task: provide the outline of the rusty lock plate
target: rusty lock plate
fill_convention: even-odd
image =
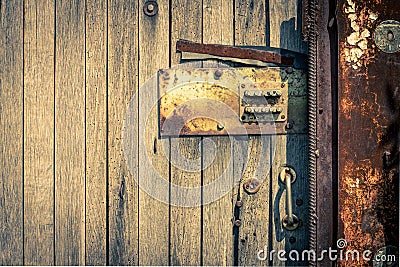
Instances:
[[[400,51],[400,22],[393,20],[386,20],[379,24],[376,28],[374,34],[374,39],[375,43],[379,49],[386,53],[395,53],[399,51]]]
[[[291,68],[271,67],[269,68],[224,68],[170,69],[160,70],[158,74],[159,104],[159,128],[161,137],[172,136],[223,135],[249,135],[300,133],[307,133],[307,112],[306,71]]]

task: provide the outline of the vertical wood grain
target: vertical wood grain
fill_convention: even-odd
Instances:
[[[203,43],[225,44],[232,45],[234,40],[234,31],[233,27],[234,23],[233,4],[235,4],[231,1],[217,0],[203,0]]]
[[[238,265],[268,265],[268,261],[260,262],[257,258],[257,252],[267,246],[269,241],[268,235],[269,231],[270,181],[270,170],[269,158],[259,158],[260,149],[270,149],[270,141],[269,137],[250,136],[248,140],[238,140],[235,146],[240,147],[247,147],[249,155],[235,154],[235,173],[243,173],[242,181],[236,191],[240,190],[243,203],[240,214],[242,225],[239,229],[238,260]],[[265,1],[257,0],[235,1],[235,45],[266,45],[268,32],[267,21],[267,9]],[[258,193],[254,195],[249,195],[243,191],[243,183],[245,180],[254,177],[264,181]],[[261,162],[256,170],[254,165],[260,161]],[[248,164],[246,169],[242,169],[244,164]],[[270,155],[266,150],[263,155]]]
[[[202,25],[203,21],[202,16],[202,0],[171,0],[171,43],[171,62],[172,66],[179,64],[180,60],[180,54],[176,50],[176,42],[180,39],[184,39],[197,42],[202,42]]]
[[[28,265],[54,265],[54,259],[54,138],[54,36],[55,32],[54,17],[54,1],[40,0],[36,1],[24,1],[25,20],[24,29],[24,243],[24,263]]]
[[[86,34],[85,38],[86,46],[85,56],[86,60],[86,265],[106,265],[106,200],[107,180],[106,163],[107,149],[106,145],[107,133],[107,113],[106,109],[107,93],[107,86],[106,82],[107,70],[107,2],[104,0],[100,1],[86,1]]]
[[[232,200],[232,191],[224,192],[227,183],[233,187],[233,151],[229,137],[214,137],[203,139],[203,162],[207,163],[212,162],[204,171],[204,186],[217,181],[215,187],[209,188],[205,187],[208,192],[203,192],[203,196],[209,196],[214,195],[222,197],[210,203],[205,203],[203,210],[204,215],[203,220],[203,261],[205,265],[233,266],[233,252],[232,219],[233,215]],[[208,200],[203,198],[203,202]]]
[[[203,164],[210,164],[203,172],[203,183],[205,186],[212,183],[218,179],[217,186],[214,191],[206,187],[207,192],[203,192],[203,242],[202,246],[203,264],[208,265],[230,266],[234,264],[233,253],[232,219],[233,215],[232,196],[232,191],[228,192],[221,192],[227,185],[219,183],[228,183],[233,187],[234,178],[233,167],[233,146],[230,137],[212,137],[202,140],[203,150],[202,152]],[[234,35],[233,24],[234,19],[233,8],[233,2],[220,0],[219,1],[205,0],[203,3],[203,43],[233,44]],[[221,198],[210,203],[206,202],[205,196],[210,196],[213,195],[221,195]],[[215,62],[204,62],[202,67],[213,67],[224,66]],[[226,193],[223,197],[221,193]]]
[[[108,5],[108,128],[108,165],[109,179],[108,184],[109,204],[108,208],[109,224],[109,265],[138,265],[138,187],[135,181],[137,177],[137,132],[130,132],[131,139],[128,148],[130,154],[126,161],[124,156],[122,138],[123,122],[129,101],[136,91],[138,82],[138,71],[137,67],[138,59],[138,5],[136,0],[127,0],[123,1],[109,0]],[[131,115],[132,121],[128,122],[137,125],[137,112]],[[127,162],[131,165],[131,169],[128,169]]]
[[[23,265],[23,99],[23,11],[23,1],[1,1],[0,4],[0,141],[1,145],[0,156],[0,243],[0,265]]]
[[[250,265],[256,265],[267,266],[269,261],[260,261],[257,257],[258,250],[267,248],[269,243],[270,207],[270,160],[271,138],[267,136],[254,136],[245,141],[238,140],[235,145],[237,153],[235,153],[235,160],[234,173],[242,174],[242,179],[240,185],[240,194],[243,205],[240,210],[241,225],[239,229],[238,260],[239,265],[247,266]],[[246,179],[256,178],[263,182],[258,192],[252,195],[244,192],[243,185]],[[243,153],[247,150],[247,154]]]
[[[170,239],[171,245],[170,250],[171,260],[171,265],[200,265],[201,255],[201,207],[197,206],[193,207],[171,206],[170,231]],[[171,160],[177,164],[177,166],[171,166],[171,183],[183,187],[193,188],[201,186],[201,175],[200,171],[192,172],[184,170],[190,166],[186,165],[184,161],[180,162],[179,157],[185,157],[189,160],[197,160],[201,158],[201,138],[183,138],[175,142],[178,147],[171,146]],[[182,189],[178,191],[171,189],[171,198],[177,199],[180,203],[186,203],[189,197]],[[190,197],[191,202],[201,204],[201,190],[199,189],[197,194]]]
[[[140,184],[151,189],[149,193],[142,189],[139,192],[139,265],[169,265],[169,228],[168,219],[169,215],[168,200],[169,191],[167,183],[162,184],[162,180],[169,182],[169,162],[167,157],[169,145],[168,139],[158,139],[158,119],[157,106],[158,100],[157,79],[156,75],[159,68],[169,68],[169,0],[158,0],[158,11],[157,15],[150,17],[144,14],[143,9],[145,1],[141,0],[139,7],[139,51],[140,55],[139,70],[139,131],[139,174]],[[153,193],[159,193],[165,196],[164,202],[154,197]],[[157,183],[152,183],[150,178],[156,179]]]
[[[55,85],[55,168],[55,256],[57,265],[80,265],[85,264],[85,146],[85,6],[83,1],[56,1],[56,40]]]
[[[236,0],[235,3],[235,41],[234,39],[236,45],[250,45],[261,46],[266,45],[266,36],[269,34],[267,24],[267,19],[266,15],[268,10],[267,9],[265,0]]]
[[[272,247],[269,249],[277,251],[281,250],[285,250],[286,244],[291,244],[287,242],[292,232],[285,230],[282,226],[282,219],[286,214],[286,192],[285,185],[279,179],[279,173],[284,166],[292,164],[291,162],[287,162],[287,155],[288,155],[286,147],[287,141],[287,136],[277,136],[276,139],[276,144],[275,149],[276,153],[274,155],[272,167],[271,187],[272,191],[272,199],[271,203],[272,215],[271,222],[272,220]],[[275,253],[272,260],[273,264],[279,266],[284,266],[287,264],[283,261],[279,261],[277,253]],[[297,215],[297,209],[293,208],[293,213]],[[291,195],[296,195],[293,191]]]
[[[278,249],[307,248],[307,213],[307,136],[299,135],[277,137],[277,156],[273,159],[272,174],[268,166],[270,158],[258,158],[263,154],[273,155],[272,137],[237,138],[232,145],[228,137],[158,139],[157,112],[153,105],[157,99],[156,80],[147,81],[158,69],[179,64],[179,55],[175,50],[176,41],[181,38],[199,42],[244,45],[269,45],[306,53],[306,47],[300,36],[301,26],[299,1],[257,0],[234,1],[214,0],[158,0],[158,15],[150,17],[143,14],[144,0],[65,1],[36,0],[14,2],[2,1],[0,7],[0,133],[1,151],[0,212],[0,264],[125,265],[234,265],[232,228],[233,206],[238,192],[243,202],[240,214],[238,265],[268,265],[268,261],[260,262],[257,258],[258,249]],[[199,207],[175,207],[159,201],[138,188],[136,178],[146,183],[148,177],[160,176],[176,185],[191,187],[209,184],[223,174],[236,185],[233,192],[210,204],[202,202],[205,194],[200,188],[196,197]],[[298,231],[288,232],[280,228],[280,221],[285,212],[285,192],[276,177],[284,163],[294,166],[300,179],[293,186],[293,199],[303,199],[303,204],[294,208],[304,222]],[[135,100],[129,144],[129,158],[124,157],[122,136],[124,119],[128,104],[138,87],[143,86],[145,91]],[[253,177],[265,179],[259,193],[250,196],[244,193],[240,182]],[[188,171],[179,156],[205,163],[213,160],[213,164],[201,171]],[[171,155],[176,164],[168,163],[167,156],[171,144],[177,144]],[[171,197],[184,199],[186,194],[172,190]],[[212,67],[221,65],[198,62],[190,65]],[[286,241],[291,237],[297,238],[294,244]],[[217,150],[215,158],[211,158],[213,149]],[[274,259],[273,265],[284,264]]]
[[[272,223],[271,249],[276,251],[283,250],[289,251],[296,250],[301,254],[302,250],[308,248],[308,178],[307,168],[308,164],[307,143],[308,140],[306,135],[294,135],[289,132],[289,136],[276,136],[276,144],[272,167],[272,175],[271,179],[272,187]],[[269,1],[269,23],[270,33],[269,37],[271,46],[283,48],[302,53],[307,53],[307,48],[306,43],[302,41],[301,32],[301,9],[300,2],[295,0],[290,0],[283,3],[277,0]],[[284,184],[279,181],[279,173],[281,168],[286,165],[292,166],[298,175],[296,182],[292,184],[292,191],[293,211],[302,221],[302,225],[296,231],[288,231],[282,228],[282,219],[286,213],[286,190]],[[275,253],[272,260],[272,264],[277,266],[298,265],[305,265],[307,261],[291,261],[286,254],[288,261],[280,261]],[[299,111],[294,111],[292,106],[289,105],[289,115]],[[296,205],[296,199],[302,200],[302,205]],[[291,91],[299,89],[289,87],[289,96]]]
[[[201,206],[189,207],[170,206],[170,265],[201,265],[201,242],[202,238],[201,233]],[[202,1],[196,0],[192,1],[184,0],[172,0],[171,13],[171,64],[175,65],[179,63],[179,55],[176,51],[175,47],[177,39],[186,39],[199,42],[202,42]],[[201,171],[188,171],[184,169],[188,167],[184,160],[180,160],[179,157],[185,158],[191,161],[201,161],[201,138],[197,137],[193,138],[171,138],[171,160],[177,164],[171,164],[170,182],[179,186],[191,188],[201,186]],[[186,196],[184,192],[171,189],[171,197],[185,201]],[[199,188],[198,195],[194,196],[194,201],[201,205],[201,191]],[[193,63],[191,67],[200,67],[202,63]],[[197,169],[201,168],[200,164]]]
[[[301,5],[301,1],[295,0],[289,0],[285,1],[277,0],[269,0],[269,21],[267,21],[269,29],[270,29],[268,38],[270,41],[270,47],[277,47],[287,49],[298,52],[306,53],[307,49],[307,43],[303,41],[301,34],[302,30],[302,15],[301,13],[302,9]]]

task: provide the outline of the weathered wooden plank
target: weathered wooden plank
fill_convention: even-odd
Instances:
[[[85,132],[85,17],[84,13],[85,7],[84,1],[56,1],[56,42],[55,81],[55,197],[55,257],[57,265],[85,265]]]
[[[211,44],[226,44],[230,45],[233,44],[234,38],[234,30],[233,25],[234,21],[233,6],[233,1],[213,0],[203,0],[203,42]]]
[[[271,187],[272,197],[271,201],[272,229],[271,243],[270,251],[273,250],[277,252],[281,250],[285,250],[286,244],[289,244],[286,238],[291,233],[282,228],[282,219],[286,214],[286,195],[285,184],[281,182],[279,177],[281,169],[287,165],[285,164],[292,164],[291,162],[287,162],[286,158],[288,153],[286,143],[287,145],[287,136],[274,137],[275,147],[275,152],[273,155],[273,163],[271,171]],[[278,253],[275,253],[271,256],[268,252],[268,260],[272,261],[273,265],[281,266],[285,266],[286,262],[278,260]],[[297,210],[293,207],[293,213],[297,215]],[[291,195],[294,195],[293,191]]]
[[[0,185],[0,265],[23,265],[23,259],[23,160],[23,57],[23,1],[2,1],[0,5],[0,119],[0,141],[1,145],[0,156],[0,172],[1,174]]]
[[[302,17],[301,13],[302,9],[301,5],[302,1],[292,0],[285,1],[283,2],[279,0],[270,0],[267,12],[269,20],[267,21],[269,30],[267,38],[270,41],[268,46],[282,48],[302,53],[306,53],[307,49],[307,43],[303,41],[301,34],[302,32]]]
[[[202,221],[201,206],[201,189],[193,189],[201,185],[201,138],[196,137],[194,138],[170,138],[171,159],[170,181],[171,185],[170,194],[171,201],[170,214],[170,265],[201,265],[201,244],[202,240],[201,225]],[[179,63],[179,55],[175,50],[175,44],[178,39],[185,39],[199,42],[202,38],[202,1],[173,0],[171,4],[171,64],[175,65]],[[200,67],[202,63],[193,63],[191,67]],[[173,204],[178,201],[178,205]],[[185,204],[190,206],[185,208]],[[184,190],[186,186],[188,190]],[[194,202],[197,206],[193,206]]]
[[[138,72],[137,68],[138,56],[138,4],[135,0],[115,1],[109,0],[108,5],[108,105],[108,157],[109,187],[108,191],[109,197],[109,265],[138,265],[138,187],[136,182],[137,176],[137,132],[130,132],[130,144],[126,151],[130,153],[125,161],[122,140],[123,121],[128,104],[137,89]],[[137,125],[137,113],[133,113],[129,122],[132,125]]]
[[[54,1],[38,1],[24,1],[24,94],[24,263],[28,265],[54,265],[54,260],[54,138],[54,36],[55,32],[54,17]]]
[[[240,215],[241,225],[239,229],[238,260],[238,264],[243,266],[254,265],[268,266],[268,261],[261,261],[256,257],[259,250],[263,249],[269,245],[270,212],[270,173],[271,165],[270,160],[271,142],[271,138],[267,136],[261,137],[250,137],[249,139],[237,140],[235,146],[235,157],[234,174],[242,174],[242,179],[239,184],[238,192],[243,205],[240,209]],[[262,182],[262,184],[258,192],[252,195],[244,192],[243,185],[247,179],[256,178]]]
[[[202,153],[203,159],[203,166],[209,166],[204,169],[203,178],[204,189],[203,194],[203,201],[204,205],[203,210],[203,263],[206,265],[216,265],[233,266],[233,248],[232,225],[233,210],[232,205],[233,171],[233,151],[230,139],[229,137],[212,137],[203,139],[203,149]]]
[[[169,0],[158,0],[158,11],[157,15],[150,17],[144,14],[143,9],[145,1],[141,0],[139,7],[139,51],[140,55],[139,70],[139,92],[138,96],[139,102],[139,179],[140,183],[139,198],[139,265],[169,265],[169,226],[168,222],[169,214],[168,200],[169,196],[169,164],[168,157],[169,139],[158,139],[158,117],[157,106],[158,94],[156,72],[162,68],[168,68],[170,51],[168,46],[169,38]],[[155,198],[155,194],[160,194],[165,198],[159,199]],[[156,54],[158,60],[153,60]]]
[[[201,174],[200,170],[201,150],[201,138],[183,138],[181,139],[171,140],[171,184],[178,186],[176,187],[171,187],[170,192],[171,202],[175,201],[178,205],[170,207],[170,257],[171,265],[199,265],[201,257],[201,207],[201,189],[195,189],[201,185]],[[192,168],[196,171],[187,171]],[[189,188],[184,191],[184,187]]]
[[[275,136],[276,142],[275,153],[271,152],[273,158],[271,182],[272,190],[272,227],[272,248],[275,252],[272,255],[272,262],[273,266],[303,266],[307,265],[307,259],[302,261],[302,252],[308,248],[308,194],[309,190],[307,161],[308,162],[308,135],[288,135],[286,136]],[[280,179],[279,175],[284,166],[288,166],[294,169],[297,177],[295,182],[291,184],[292,200],[293,213],[299,218],[301,222],[298,228],[292,231],[288,231],[282,227],[282,219],[287,213],[287,201],[286,197],[287,191],[285,185]],[[288,259],[282,262],[278,257],[282,258],[282,254],[279,256],[279,250],[287,251],[283,258]],[[288,254],[292,250],[298,251],[299,255],[295,253]]]
[[[269,223],[270,191],[270,163],[269,159],[270,139],[267,137],[251,136],[249,138],[239,139],[236,141],[235,148],[238,152],[234,153],[235,157],[234,174],[242,174],[242,177],[234,177],[237,184],[235,190],[243,203],[239,217],[242,223],[237,234],[236,242],[236,246],[238,250],[237,260],[237,264],[242,265],[268,265],[268,261],[260,262],[257,258],[257,252],[261,249],[268,245]],[[266,37],[268,33],[267,20],[267,8],[264,1],[258,1],[248,0],[248,1],[235,1],[235,45],[266,45],[267,41]],[[264,181],[259,192],[254,195],[249,195],[243,191],[243,182],[253,177]],[[259,157],[263,150],[267,158],[260,159]],[[258,161],[262,161],[261,162],[257,168]]]
[[[107,112],[106,108],[107,94],[107,85],[106,83],[107,69],[107,1],[87,1],[86,14],[86,125],[86,265],[106,265],[106,230],[107,220],[106,216],[107,166],[107,149],[106,145],[107,135]]]
[[[176,44],[177,40],[182,39],[199,42],[203,41],[202,40],[202,0],[172,0],[171,5],[171,38],[171,64],[174,65],[178,64],[180,60],[180,53],[176,53]]]
[[[202,193],[203,209],[203,226],[202,261],[204,265],[209,265],[230,266],[234,264],[233,253],[232,219],[233,215],[232,196],[232,190],[226,191],[227,186],[233,187],[233,145],[229,137],[212,137],[202,140],[203,152],[202,150],[203,182],[204,188]],[[228,44],[233,44],[234,35],[233,24],[233,2],[220,0],[216,1],[207,0],[203,2],[203,43]],[[202,67],[224,67],[223,65],[216,62],[204,62]],[[219,198],[210,203],[215,198],[212,196],[218,196]]]
[[[235,27],[235,39],[234,41],[235,45],[268,45],[268,40],[266,39],[269,35],[269,32],[267,24],[267,19],[266,15],[268,11],[265,1],[257,0],[235,0],[235,19],[234,23]]]
[[[278,250],[284,250],[288,253],[291,249],[296,250],[301,254],[302,250],[308,248],[308,212],[307,208],[308,202],[308,178],[307,169],[308,163],[307,150],[307,136],[295,135],[291,134],[287,136],[277,136],[275,151],[271,151],[273,158],[271,182],[272,194],[271,204],[272,212],[272,223],[271,249],[276,251],[272,258],[272,264],[277,266],[298,265],[305,265],[307,261],[291,261],[286,254],[287,261],[282,261],[278,259],[277,254]],[[270,46],[282,48],[303,53],[307,53],[307,47],[306,43],[302,41],[301,31],[302,27],[301,2],[293,0],[290,0],[283,3],[277,0],[269,1],[269,34]],[[279,181],[279,173],[286,164],[293,167],[297,174],[297,180],[292,186],[292,195],[294,204],[298,198],[303,204],[299,206],[293,204],[293,212],[302,220],[302,224],[296,231],[289,231],[282,229],[282,219],[286,213],[286,194],[287,192],[283,183]],[[289,121],[290,115],[300,112],[300,110],[292,110],[296,105],[290,105],[294,102],[289,101]],[[290,86],[290,74],[289,77],[289,96],[292,90],[299,90]],[[306,95],[305,91],[302,95]]]

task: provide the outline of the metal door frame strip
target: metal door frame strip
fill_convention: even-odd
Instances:
[[[336,12],[337,14],[337,0],[303,0],[308,3],[304,6],[304,17],[307,21],[305,33],[309,34],[309,78],[309,89],[310,95],[309,112],[314,116],[310,116],[310,149],[309,153],[310,159],[310,248],[314,250],[318,257],[323,250],[336,247],[338,224],[338,174],[337,170],[338,150],[338,128],[337,123],[338,119],[338,46]],[[334,266],[334,262],[326,258],[311,261],[309,266]]]
[[[317,252],[317,223],[318,219],[317,214],[317,157],[318,153],[317,146],[317,33],[316,8],[317,0],[307,0],[303,2],[305,14],[302,15],[305,17],[304,26],[306,30],[303,32],[308,42],[308,89],[309,95],[308,99],[309,127],[309,179],[309,235],[309,250]],[[310,266],[316,266],[316,258],[312,258],[309,263]]]

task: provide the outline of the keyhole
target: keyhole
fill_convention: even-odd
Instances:
[[[394,39],[394,35],[392,31],[390,29],[387,33],[387,38],[389,41],[393,41]]]

